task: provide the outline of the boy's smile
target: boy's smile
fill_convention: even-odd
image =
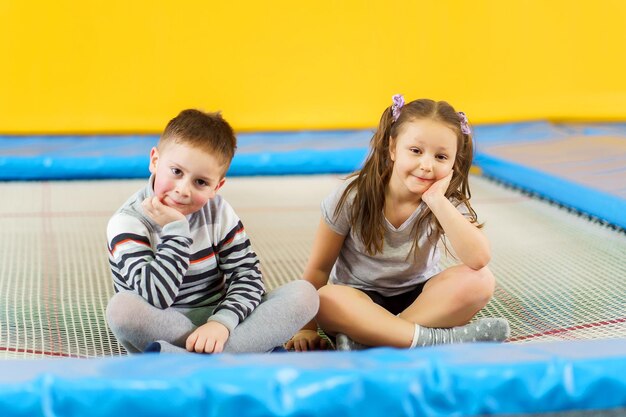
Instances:
[[[163,146],[160,151],[156,147],[151,150],[150,161],[150,171],[154,176],[154,193],[162,203],[177,210],[184,215],[189,215],[201,209],[209,199],[214,198],[217,192],[224,182],[225,166],[212,154],[186,144],[173,141]]]

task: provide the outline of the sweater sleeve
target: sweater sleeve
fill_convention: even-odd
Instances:
[[[221,232],[219,240],[216,244],[216,251],[220,270],[223,272],[226,286],[226,294],[215,310],[209,321],[218,321],[231,331],[249,315],[260,303],[265,290],[258,258],[251,245],[242,223],[229,205],[225,204],[223,211],[220,215],[220,222],[217,226]]]
[[[183,278],[189,266],[189,251],[191,243],[189,226],[186,220],[181,220],[167,224],[162,230],[161,241],[156,245],[151,240],[149,231],[145,224],[135,217],[124,213],[117,213],[109,222],[107,230],[109,261],[116,290],[129,290],[143,297],[147,302],[156,307],[163,309],[171,306],[178,295]]]

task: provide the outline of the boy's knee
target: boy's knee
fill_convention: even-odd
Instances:
[[[132,326],[137,313],[135,306],[142,300],[140,296],[128,291],[122,291],[113,295],[113,296],[109,301],[105,312],[106,320],[109,326],[114,332]]]
[[[307,281],[303,280],[297,280],[290,283],[293,299],[299,308],[305,310],[307,314],[313,316],[317,313],[319,306],[319,297],[317,291],[313,285]]]

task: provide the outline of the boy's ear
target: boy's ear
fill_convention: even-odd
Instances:
[[[215,189],[216,192],[223,186],[226,180],[226,178],[222,178],[219,182]]]
[[[158,150],[155,146],[151,149],[150,156],[150,160],[149,169],[152,174],[156,173],[157,164],[159,156]]]

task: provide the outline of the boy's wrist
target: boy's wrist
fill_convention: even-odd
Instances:
[[[229,310],[223,309],[216,312],[208,318],[207,322],[213,321],[217,322],[223,325],[228,329],[231,334],[234,329],[239,323],[239,317],[233,312]]]
[[[190,236],[190,229],[189,224],[186,218],[181,219],[173,221],[164,225],[162,228],[163,234],[168,234],[186,236]]]

